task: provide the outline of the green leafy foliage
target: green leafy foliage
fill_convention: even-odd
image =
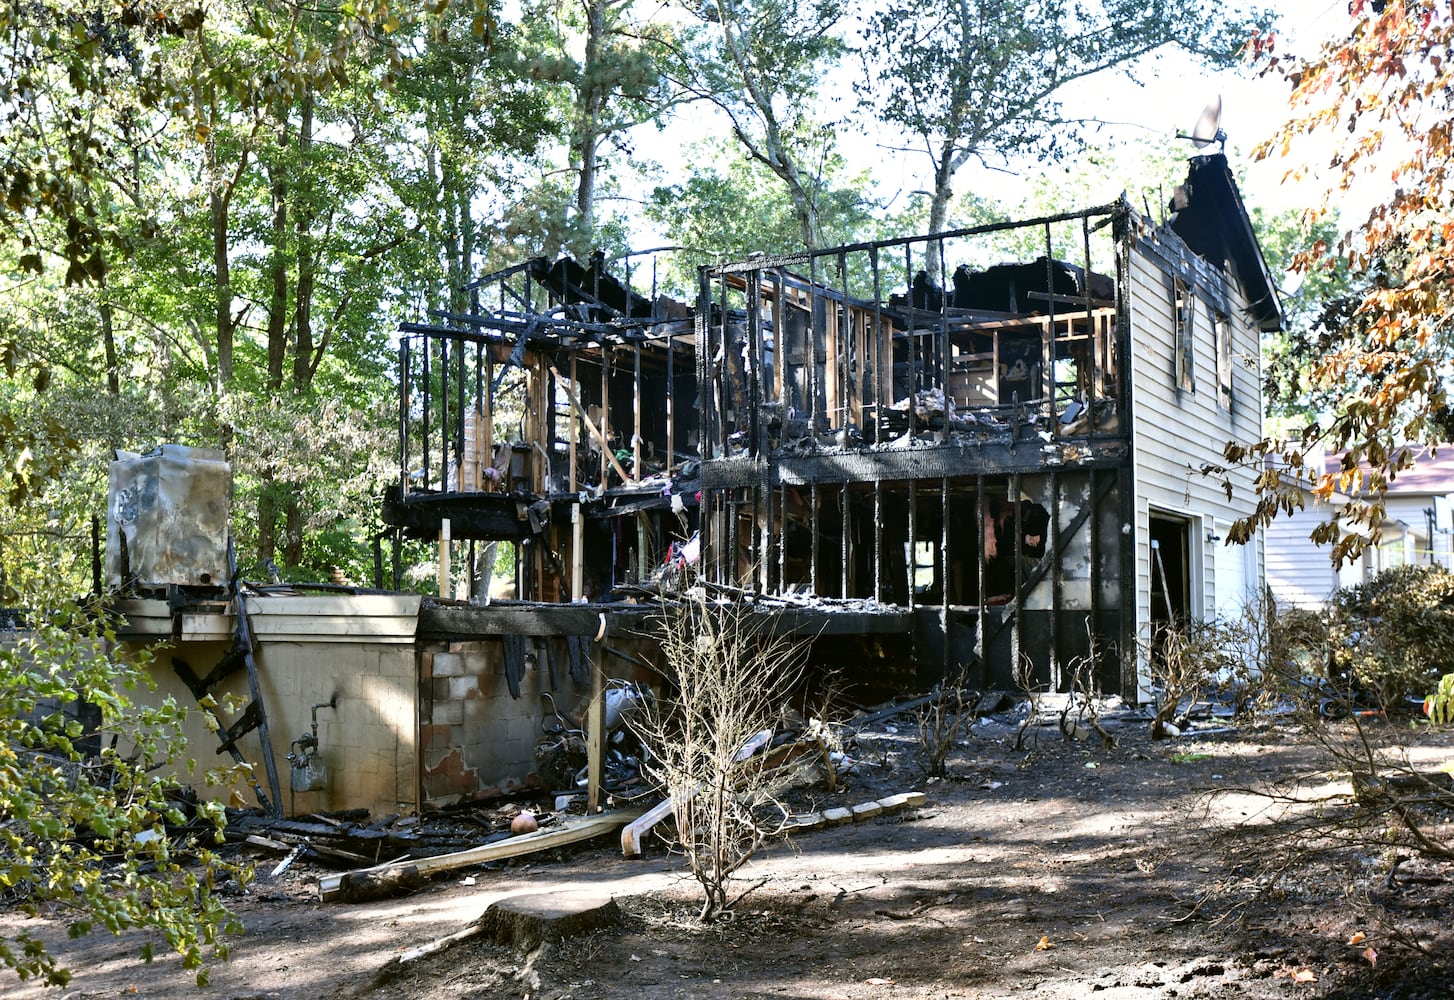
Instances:
[[[1092,5],[1066,0],[970,0],[956,4],[926,4],[911,0],[890,0],[867,17],[864,51],[867,72],[859,89],[862,102],[883,122],[902,131],[928,158],[933,170],[931,232],[943,230],[956,172],[972,160],[996,160],[1033,152],[1051,159],[1079,146],[1086,122],[1074,120],[1060,104],[1064,88],[1087,77],[1133,62],[1165,46],[1179,46],[1215,65],[1230,65],[1253,28],[1267,20],[1267,14],[1215,3],[1118,0]]]
[[[61,915],[72,938],[103,929],[116,934],[135,927],[155,932],[137,957],[149,959],[159,937],[205,985],[208,961],[227,958],[229,937],[242,929],[218,893],[223,884],[245,885],[252,872],[216,856],[226,819],[220,803],[189,804],[177,781],[160,770],[183,762],[182,710],[170,701],[146,707],[131,696],[148,683],[143,658],[123,653],[108,633],[105,613],[98,607],[83,609],[67,601],[36,599],[20,630],[0,634],[0,894],[32,914]],[[70,974],[35,935],[23,930],[12,938],[0,937],[0,963],[22,978],[63,985]]]
[[[648,217],[662,225],[671,244],[685,248],[669,264],[668,289],[690,301],[696,294],[696,266],[706,261],[741,259],[752,253],[774,254],[801,242],[801,224],[788,192],[769,169],[756,161],[737,156],[726,140],[709,140],[694,146],[687,178],[679,183],[659,185],[653,190],[646,209]],[[827,243],[849,243],[866,238],[878,226],[872,211],[879,206],[864,197],[865,179],[848,176],[842,160],[832,156],[823,168],[822,183],[816,195],[817,223]],[[872,294],[864,275],[859,275],[855,293]],[[858,254],[852,263],[862,264]]]
[[[1299,270],[1294,291],[1283,290],[1282,299],[1286,320],[1283,330],[1264,336],[1264,391],[1270,417],[1280,425],[1302,428],[1335,411],[1346,387],[1321,386],[1311,377],[1314,365],[1332,349],[1356,314],[1362,296],[1343,258],[1330,258],[1321,266]],[[1253,222],[1263,253],[1274,276],[1293,273],[1298,254],[1310,243],[1333,244],[1339,235],[1333,220],[1306,221],[1301,211],[1291,210],[1273,215],[1254,208]]]
[[[1424,712],[1435,726],[1446,726],[1454,722],[1454,673],[1448,673],[1441,677],[1434,693],[1426,698],[1424,704]]]
[[[1335,599],[1330,634],[1335,670],[1359,686],[1373,692],[1384,706],[1394,706],[1410,696],[1434,690],[1441,675],[1454,666],[1454,575],[1439,567],[1401,566],[1381,573],[1368,583],[1341,590]]]

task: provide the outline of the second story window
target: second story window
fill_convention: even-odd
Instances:
[[[1173,321],[1176,387],[1180,390],[1195,393],[1194,344],[1196,298],[1187,283],[1178,277],[1173,279]]]
[[[1233,382],[1232,325],[1228,316],[1219,313],[1214,318],[1217,358],[1216,356],[1218,392],[1217,401],[1220,409],[1230,411],[1232,402]]]

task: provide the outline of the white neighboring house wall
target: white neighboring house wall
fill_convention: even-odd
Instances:
[[[1188,541],[1189,606],[1192,617],[1204,619],[1240,606],[1259,591],[1263,572],[1262,537],[1258,534],[1244,547],[1222,546],[1231,522],[1250,513],[1255,504],[1252,475],[1236,474],[1230,500],[1220,477],[1201,474],[1203,465],[1220,462],[1224,445],[1229,441],[1250,442],[1261,438],[1262,410],[1259,331],[1249,316],[1248,304],[1233,280],[1191,252],[1173,232],[1147,229],[1128,257],[1131,346],[1132,457],[1134,482],[1135,620],[1137,636],[1144,642],[1150,635],[1152,578],[1150,522],[1153,515],[1185,521]],[[1149,695],[1149,668],[1143,652],[1138,658],[1138,685],[1144,698]]]
[[[1362,575],[1355,567],[1336,568],[1331,561],[1329,547],[1314,545],[1309,536],[1318,524],[1326,519],[1328,507],[1305,494],[1304,507],[1291,514],[1279,513],[1264,530],[1267,585],[1279,608],[1317,609],[1325,606],[1336,591]]]
[[[1454,480],[1444,480],[1437,465],[1431,470],[1425,470],[1418,488],[1399,493],[1400,486],[1408,481],[1408,475],[1395,480],[1385,498],[1385,516],[1378,540],[1350,564],[1333,567],[1328,546],[1317,546],[1308,538],[1311,531],[1330,516],[1333,507],[1347,502],[1347,496],[1335,493],[1331,505],[1304,494],[1305,506],[1291,515],[1279,514],[1266,529],[1267,582],[1280,606],[1312,609],[1325,606],[1338,589],[1367,582],[1383,571],[1403,565],[1438,565],[1454,572],[1451,536],[1428,512],[1444,506],[1445,484],[1454,487]]]
[[[1451,533],[1437,529],[1430,535],[1430,517],[1426,512],[1434,509],[1435,497],[1431,494],[1400,495],[1396,493],[1386,495],[1385,507],[1388,518],[1403,523],[1406,527],[1406,535],[1409,542],[1405,554],[1409,562],[1421,565],[1437,564],[1454,571],[1454,559],[1451,554]]]

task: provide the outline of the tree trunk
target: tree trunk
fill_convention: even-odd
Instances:
[[[778,120],[771,93],[764,87],[762,79],[734,26],[733,11],[719,0],[715,8],[720,20],[723,43],[742,80],[747,97],[762,119],[763,131],[760,143],[749,135],[741,123],[734,121],[734,129],[750,155],[771,169],[786,185],[806,250],[816,249],[822,242],[821,219],[815,202],[803,180],[802,173],[783,139],[781,124]]]
[[[932,234],[944,231],[948,223],[948,208],[953,195],[953,185],[954,168],[952,162],[952,146],[946,141],[937,160],[928,223],[928,232]],[[926,257],[925,268],[932,283],[943,285],[941,261],[940,241],[934,240],[926,245],[925,251]]]
[[[823,241],[820,217],[814,200],[802,183],[800,175],[791,160],[784,157],[784,167],[773,169],[788,187],[793,209],[798,222],[805,249],[811,250],[819,247]]]
[[[106,368],[107,392],[114,400],[120,397],[119,381],[119,359],[114,330],[114,316],[109,297],[109,288],[104,272],[99,283],[100,298],[98,312],[103,340]]]
[[[228,241],[229,218],[227,201],[214,171],[213,189],[208,197],[213,234],[213,259],[215,278],[216,389],[221,396],[232,380],[233,368],[233,325],[231,309],[230,263]],[[208,156],[215,155],[215,148],[208,144],[213,153]]]
[[[301,194],[296,212],[298,275],[295,295],[293,381],[295,391],[301,394],[309,388],[314,370],[314,343],[311,325],[311,309],[315,275],[314,244],[311,228],[314,220],[314,209],[311,203],[311,187],[306,180],[311,152],[314,102],[312,92],[308,91],[303,94],[298,142],[299,160],[304,181],[299,187]]]
[[[303,518],[296,490],[289,489],[285,505],[285,527],[282,552],[284,564],[290,566],[301,566],[304,558],[303,543]]]
[[[271,193],[273,212],[270,266],[272,286],[269,307],[267,335],[267,359],[268,387],[273,393],[281,389],[286,354],[288,277],[286,259],[287,235],[287,207],[288,185],[280,165],[274,165],[271,171]]]
[[[259,562],[265,564],[275,560],[276,552],[277,528],[279,516],[276,491],[277,487],[274,470],[271,463],[265,463],[259,474],[257,525],[257,555]]]
[[[579,175],[576,199],[576,222],[580,237],[589,244],[594,236],[594,203],[597,174],[597,152],[601,129],[600,120],[604,105],[604,96],[597,72],[606,31],[606,9],[608,0],[588,0],[586,7],[587,19],[587,32],[582,70],[582,84],[578,96],[572,151],[579,166]],[[589,250],[588,246],[577,249]]]

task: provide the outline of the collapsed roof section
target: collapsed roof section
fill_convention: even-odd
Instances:
[[[1259,328],[1265,332],[1282,328],[1284,316],[1277,290],[1225,155],[1220,152],[1190,159],[1187,180],[1174,193],[1169,226],[1193,252],[1220,269],[1231,272],[1241,284]]]

